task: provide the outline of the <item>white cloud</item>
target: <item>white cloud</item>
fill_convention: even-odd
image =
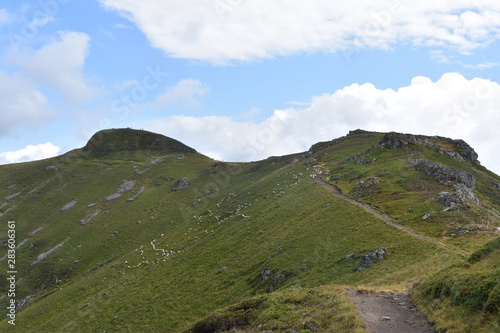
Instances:
[[[496,62],[485,62],[477,64],[468,64],[456,59],[456,57],[452,55],[445,55],[444,50],[431,50],[430,53],[430,59],[437,62],[444,64],[457,64],[467,69],[477,69],[481,70],[493,68],[499,66],[500,64]]]
[[[59,153],[60,149],[59,147],[50,142],[46,143],[37,145],[29,145],[17,151],[8,152],[0,153],[0,164],[7,164],[25,162],[53,157]]]
[[[5,9],[0,9],[0,26],[5,25],[11,22],[11,14]]]
[[[56,116],[56,112],[50,107],[48,99],[39,91],[36,88],[33,82],[18,74],[8,74],[0,71],[0,112],[1,117],[0,124],[0,137],[20,126],[28,127],[35,126],[40,123],[49,121]]]
[[[90,39],[87,34],[75,32],[59,32],[59,38],[54,40],[35,52],[31,55],[21,54],[17,52],[12,53],[7,57],[11,63],[22,68],[37,81],[48,83],[56,87],[61,93],[65,100],[71,103],[82,103],[90,100],[98,96],[101,92],[100,90],[89,86],[83,73],[83,69],[88,52]]]
[[[198,80],[190,79],[183,79],[174,86],[169,88],[162,94],[157,98],[156,102],[159,108],[163,108],[168,107],[174,105],[180,105],[188,107],[195,107],[199,106],[199,98],[208,92],[209,90],[208,86],[207,86]]]
[[[115,29],[131,29],[133,28],[129,26],[122,23],[117,23],[119,24],[116,24],[112,27]]]
[[[306,52],[334,52],[357,48],[389,48],[398,42],[427,46],[448,47],[466,53],[478,47],[490,44],[500,36],[500,3],[496,0],[476,0],[442,1],[429,0],[415,1],[393,0],[372,0],[349,2],[322,0],[307,1],[297,0],[277,0],[273,1],[259,0],[197,0],[187,1],[175,0],[166,2],[161,0],[100,0],[104,5],[119,12],[134,23],[145,33],[152,45],[175,57],[210,61],[216,63],[226,63],[232,60],[245,61]]]
[[[464,139],[476,149],[483,164],[499,174],[500,157],[497,152],[500,142],[497,125],[500,124],[500,85],[489,80],[477,78],[469,80],[456,73],[447,73],[434,83],[427,77],[415,77],[409,85],[396,90],[388,89],[382,90],[369,83],[363,84],[353,84],[330,94],[314,97],[308,107],[277,110],[267,119],[260,123],[240,122],[230,118],[218,116],[208,117],[195,117],[177,116],[134,124],[135,127],[146,128],[180,140],[201,152],[229,161],[248,161],[261,159],[274,155],[283,155],[307,150],[314,143],[333,139],[345,135],[350,130],[359,128],[375,131],[396,131],[416,134],[435,135]]]

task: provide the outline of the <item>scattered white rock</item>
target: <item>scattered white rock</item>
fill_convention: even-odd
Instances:
[[[37,257],[31,264],[32,267],[53,253],[65,244],[69,239],[68,237],[67,239],[62,242],[58,244],[54,247],[48,251],[41,254],[37,256]]]
[[[8,201],[12,200],[18,197],[22,192],[23,191],[16,193],[6,197],[5,196],[5,200]]]
[[[37,233],[43,229],[43,227],[40,227],[36,229],[29,234],[30,237],[35,235]]]
[[[131,202],[135,200],[145,189],[145,188],[143,185],[135,195],[128,199],[127,198],[127,202]]]
[[[97,210],[93,212],[87,212],[86,216],[80,222],[81,225],[85,225],[86,224],[93,219],[102,211],[99,210]]]
[[[111,195],[106,198],[107,201],[115,200],[120,198],[127,192],[131,191],[133,188],[135,184],[135,181],[127,181],[127,180],[123,182],[115,193]]]
[[[73,200],[60,209],[60,212],[64,212],[67,211],[72,208],[77,204],[77,201],[75,200]]]

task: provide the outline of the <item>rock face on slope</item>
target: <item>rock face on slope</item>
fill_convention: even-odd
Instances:
[[[162,135],[146,131],[129,129],[113,129],[100,131],[93,135],[86,145],[82,150],[88,152],[97,157],[104,156],[110,153],[126,151],[131,152],[139,150],[146,150],[177,153],[196,153],[196,150],[178,141]]]
[[[449,150],[445,149],[441,146],[434,143],[430,142],[428,138],[411,134],[406,134],[391,132],[384,135],[379,144],[382,147],[390,149],[396,149],[405,147],[411,144],[417,144],[438,150],[441,154],[447,154],[451,156],[455,159],[461,161],[467,160],[476,164],[481,164],[478,160],[478,155],[472,147],[463,140],[460,139],[454,140],[446,138],[435,137],[446,142],[455,149]]]
[[[410,165],[416,170],[423,171],[430,176],[431,176],[441,183],[445,185],[462,184],[472,189],[475,187],[475,177],[468,172],[451,168],[447,166],[442,165],[422,159],[415,159],[417,160],[410,161]]]
[[[460,140],[452,140],[452,144],[456,147],[460,155],[461,155],[466,158],[475,163],[479,163],[478,159],[478,155],[472,147],[463,140],[459,139]]]

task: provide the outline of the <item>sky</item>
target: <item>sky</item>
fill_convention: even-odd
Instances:
[[[477,151],[482,165],[500,174],[500,20],[500,2],[496,0],[357,0],[353,1],[311,0],[52,0],[24,1],[4,0],[0,5],[0,165],[53,157],[83,146],[94,133],[103,129],[128,127],[156,132],[181,141],[207,156],[226,161],[251,161],[308,150],[314,143],[338,138],[355,129],[384,132],[390,131],[464,139]]]

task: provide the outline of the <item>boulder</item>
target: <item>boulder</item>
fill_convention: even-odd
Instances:
[[[186,179],[182,178],[176,181],[178,182],[175,183],[175,187],[181,189],[187,187],[189,184]]]
[[[360,267],[358,267],[357,272],[363,271],[363,270],[371,267],[377,262],[384,260],[384,256],[388,249],[384,248],[378,248],[378,249],[371,251],[366,254],[360,256]]]

